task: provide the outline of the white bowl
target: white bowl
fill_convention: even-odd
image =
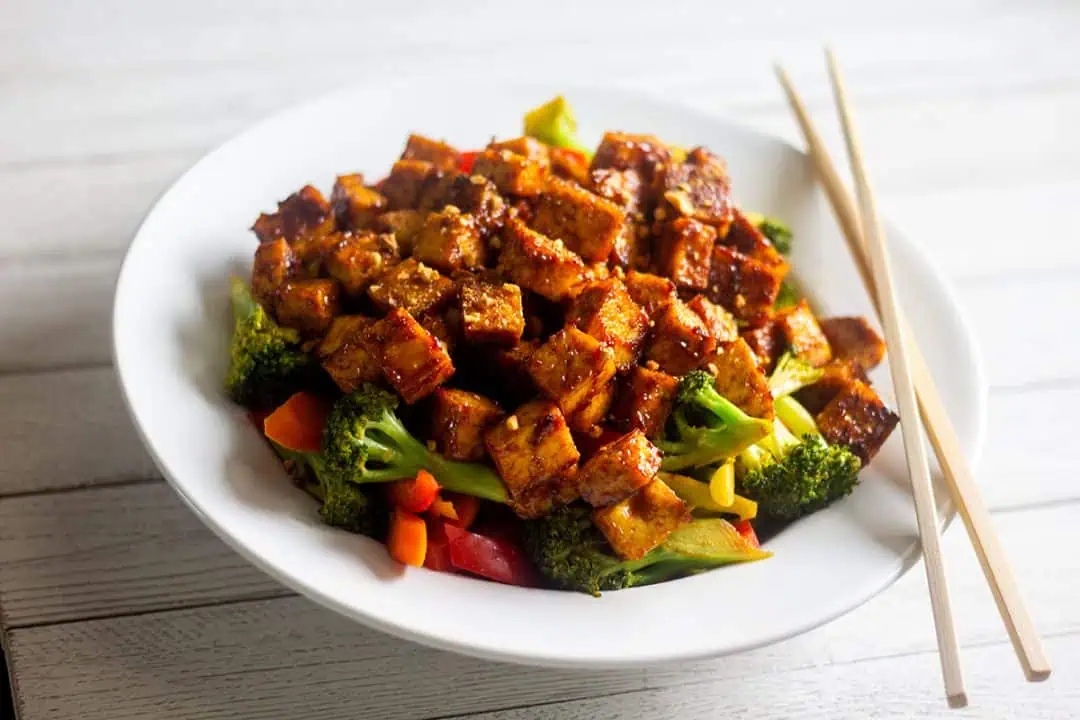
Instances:
[[[257,214],[308,182],[327,191],[336,174],[361,170],[374,179],[387,171],[410,130],[445,138],[460,148],[482,147],[490,138],[520,135],[522,113],[557,93],[559,88],[502,86],[496,93],[462,93],[461,85],[411,84],[351,88],[269,119],[210,153],[178,180],[149,213],[131,245],[118,282],[114,313],[114,356],[128,405],[143,439],[165,477],[206,524],[245,557],[282,582],[322,604],[373,627],[440,648],[531,664],[590,667],[632,666],[731,653],[793,636],[849,611],[895,581],[918,557],[917,533],[898,432],[863,474],[862,484],[852,496],[789,527],[766,544],[775,557],[654,586],[608,593],[599,599],[580,594],[513,587],[421,569],[401,570],[377,542],[319,525],[312,500],[294,488],[257,432],[221,392],[231,326],[227,286],[230,273],[248,273],[256,241],[248,229]],[[666,103],[604,89],[569,91],[585,140],[594,143],[605,128],[649,132],[681,145],[704,144],[728,159],[736,199],[745,208],[776,215],[796,231],[792,261],[799,281],[823,315],[872,313],[805,155],[783,141]],[[893,256],[905,304],[966,452],[974,463],[984,430],[985,388],[971,335],[944,278],[912,243],[890,227]],[[879,369],[873,379],[887,399],[891,396],[887,370]]]

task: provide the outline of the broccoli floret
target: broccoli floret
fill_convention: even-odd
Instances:
[[[524,128],[525,134],[553,147],[573,149],[583,153],[589,158],[593,153],[581,143],[576,136],[577,124],[568,102],[560,95],[550,101],[528,112],[524,119]]]
[[[786,280],[781,282],[774,304],[774,309],[781,310],[786,308],[793,307],[799,303],[801,296],[799,292],[795,286]]]
[[[715,518],[696,520],[672,534],[665,543],[638,560],[623,560],[614,555],[603,535],[591,522],[591,509],[581,503],[557,508],[546,517],[523,522],[523,543],[527,553],[544,576],[555,585],[563,589],[584,592],[595,596],[604,591],[653,584],[694,572],[732,563],[763,558],[771,554],[750,545],[725,521]]]
[[[685,468],[706,466],[734,456],[771,432],[771,421],[751,417],[716,391],[714,378],[705,371],[695,370],[685,375],[681,380],[666,435],[657,443],[664,455],[661,466],[664,471],[677,471]]]
[[[784,353],[779,359],[768,381],[769,388],[774,398],[786,396],[815,383],[822,378],[823,371],[798,358],[789,351]]]
[[[327,525],[382,540],[386,535],[389,512],[381,493],[369,494],[358,486],[349,482],[339,474],[329,469],[321,454],[294,451],[275,444],[275,449],[282,458],[286,460],[290,473],[299,485],[320,502],[319,515]]]
[[[300,346],[301,339],[296,331],[279,326],[253,297],[248,286],[242,279],[234,277],[231,281],[231,296],[235,323],[231,344],[229,368],[225,380],[225,390],[233,401],[250,408],[263,408],[275,406],[294,390],[300,378],[309,367],[310,361]]]
[[[412,477],[421,469],[429,470],[444,489],[498,502],[507,502],[507,490],[496,472],[485,465],[452,461],[429,449],[408,431],[396,414],[398,397],[368,383],[356,391],[337,400],[330,412],[324,432],[322,455],[328,469],[352,483],[360,484],[385,482]]]

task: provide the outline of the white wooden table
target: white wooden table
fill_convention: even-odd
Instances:
[[[1078,448],[1080,259],[1080,6],[1063,0],[870,3],[851,1],[606,3],[423,3],[181,2],[10,0],[0,6],[0,608],[6,657],[22,720],[162,718],[515,718],[898,717],[1063,718],[1080,716],[1080,552]],[[884,210],[911,231],[952,279],[979,340],[990,380],[989,438],[978,475],[1057,669],[1048,684],[1025,685],[959,524],[945,538],[972,703],[963,713],[945,710],[923,575],[917,570],[867,605],[826,627],[766,649],[709,662],[628,672],[578,672],[528,669],[459,657],[396,640],[354,624],[296,596],[241,560],[205,529],[159,478],[124,413],[109,361],[109,312],[116,269],[139,218],[171,179],[208,149],[267,113],[352,81],[441,70],[461,78],[463,103],[486,76],[524,76],[620,85],[698,106],[797,139],[771,72],[773,58],[785,60],[839,150],[819,47],[831,39],[846,66]]]

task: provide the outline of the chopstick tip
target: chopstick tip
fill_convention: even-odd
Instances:
[[[948,706],[953,709],[958,709],[966,707],[968,704],[967,696],[965,692],[960,692],[948,696]]]
[[[1051,671],[1048,667],[1044,669],[1033,669],[1028,672],[1027,680],[1030,682],[1042,682],[1048,679],[1051,675]]]

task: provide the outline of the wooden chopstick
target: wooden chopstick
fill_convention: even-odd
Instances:
[[[1051,668],[994,529],[990,517],[963,453],[960,443],[937,389],[931,373],[908,325],[900,313],[915,380],[915,386],[924,425],[940,465],[951,497],[960,515],[1007,630],[1015,652],[1029,681],[1042,681],[1049,677]],[[878,306],[876,286],[868,265],[867,252],[854,205],[805,106],[783,68],[777,64],[776,73],[805,138],[810,157],[815,166],[858,271],[874,304]]]

